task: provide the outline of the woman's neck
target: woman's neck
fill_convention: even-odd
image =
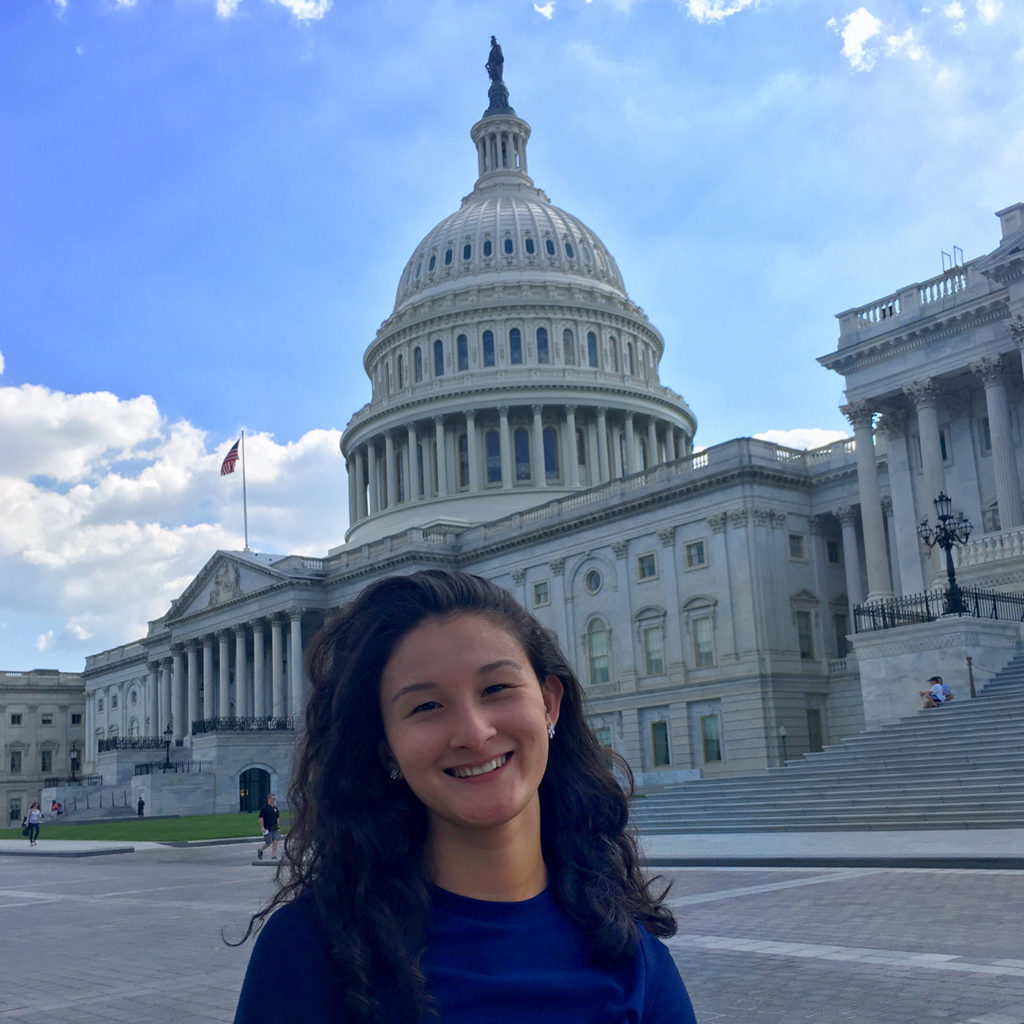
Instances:
[[[431,881],[441,888],[467,897],[485,901],[518,902],[533,898],[547,887],[548,877],[541,850],[539,829],[515,829],[510,823],[499,830],[467,833],[442,824],[432,826],[426,852],[426,870]]]

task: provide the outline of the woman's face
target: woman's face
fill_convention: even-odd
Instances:
[[[446,828],[478,830],[499,828],[518,822],[540,823],[538,789],[546,767],[548,754],[548,723],[556,723],[563,688],[560,680],[552,675],[540,683],[521,644],[508,632],[485,616],[466,612],[447,619],[425,621],[401,639],[381,673],[380,700],[386,741],[385,758],[390,766],[397,766],[411,789],[428,810],[433,832]]]

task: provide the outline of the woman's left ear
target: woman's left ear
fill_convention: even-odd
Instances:
[[[548,675],[541,685],[543,698],[548,720],[553,725],[557,723],[559,715],[560,705],[564,690],[562,681],[556,675]]]

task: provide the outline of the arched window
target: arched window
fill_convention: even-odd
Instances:
[[[437,339],[434,343],[434,376],[437,377],[443,376],[444,372],[444,358],[443,343],[441,339]]]
[[[468,438],[466,433],[460,433],[457,437],[457,449],[458,487],[468,487],[469,483],[469,468],[468,445]]]
[[[626,374],[632,376],[634,372],[633,355],[633,350],[632,343],[627,341],[624,352],[624,369]]]
[[[504,252],[509,255],[513,254],[514,250],[514,242],[512,238],[509,237],[504,239]]]
[[[493,249],[492,242],[489,240],[485,240],[483,244],[483,256],[488,257],[492,255]]]
[[[428,264],[428,272],[433,272],[436,266],[436,254],[431,254]]]
[[[405,372],[404,355],[399,352],[397,359],[398,385],[400,389],[405,387],[406,382],[405,377]]]
[[[549,238],[545,240],[545,247],[546,251],[549,256],[554,256],[556,252],[555,245],[552,239]]]
[[[466,243],[463,248],[463,260],[467,261],[471,258],[472,252],[472,247],[470,243]]]
[[[521,331],[517,328],[512,328],[509,333],[509,339],[510,361],[513,364],[519,364],[523,363],[521,336]]]
[[[585,639],[590,683],[596,685],[607,683],[610,677],[609,668],[609,637],[608,630],[603,620],[595,618],[588,624]]]
[[[531,478],[529,433],[525,427],[520,427],[515,430],[513,435],[515,470],[514,480],[519,481],[529,481]]]
[[[614,372],[618,372],[618,349],[617,342],[614,336],[610,336],[609,339],[609,362],[611,370]]]
[[[418,383],[422,381],[423,371],[423,361],[421,348],[418,345],[414,350],[414,382]]]
[[[392,389],[392,373],[390,364],[389,363],[385,365],[385,394],[390,396]]]
[[[494,337],[493,332],[489,330],[485,330],[482,337],[483,359],[483,366],[495,366],[495,356]]]
[[[501,484],[502,478],[499,431],[491,429],[485,433],[485,443],[487,467],[487,484]]]
[[[532,237],[527,237],[524,242],[525,252],[530,255],[534,254],[535,250],[535,245],[534,241]]]
[[[539,327],[536,332],[538,363],[546,364],[550,362],[550,353],[548,339],[548,333],[545,327]]]
[[[453,250],[449,247],[445,253],[444,262],[446,266],[450,266],[452,262],[453,256]]]
[[[587,337],[588,366],[596,368],[598,365],[597,340],[594,332],[588,332]]]
[[[569,241],[565,241],[564,245],[566,257],[570,259],[574,259],[574,250],[572,245]]]
[[[468,370],[468,343],[466,335],[460,334],[457,339],[457,368],[459,372]]]
[[[565,365],[575,365],[575,343],[573,331],[567,328],[563,330],[563,357]]]
[[[545,479],[550,481],[559,480],[558,450],[557,435],[555,429],[547,426],[543,431],[543,443],[545,470]]]

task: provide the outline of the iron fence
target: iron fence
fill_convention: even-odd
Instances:
[[[163,749],[166,741],[157,737],[113,737],[98,740],[98,752],[102,753],[111,751],[122,750]]]
[[[854,607],[854,627],[856,634],[934,621],[945,614],[997,620],[1024,622],[1024,595],[1001,593],[970,588],[959,588],[960,610],[950,610],[949,592],[933,592],[861,604]]]
[[[294,720],[292,716],[277,717],[270,716],[256,718],[226,717],[214,718],[196,721],[192,723],[192,735],[227,732],[294,730]]]
[[[198,761],[189,761],[185,762],[173,762],[168,766],[166,762],[148,762],[134,765],[134,776],[140,776],[169,772],[173,774],[185,774],[205,772],[210,772],[212,762]]]

